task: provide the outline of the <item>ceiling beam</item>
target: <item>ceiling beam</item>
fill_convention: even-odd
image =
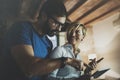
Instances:
[[[94,7],[90,10],[89,10],[77,19],[74,21],[79,21],[83,18],[87,16],[94,11],[108,2],[110,0],[103,0],[99,3],[97,3],[99,4],[94,6],[96,7]]]
[[[115,0],[109,0],[107,3],[97,9],[86,16],[80,20],[80,22],[85,24],[90,21],[94,19],[107,12],[120,5],[120,2],[119,4],[115,2],[113,1]]]
[[[120,6],[118,6],[105,13],[89,21],[84,24],[87,25],[93,25],[95,23],[105,19],[111,16],[112,15],[113,15],[118,12],[120,11]]]
[[[104,0],[87,0],[85,3],[78,8],[70,15],[68,17],[71,21],[72,22],[76,21],[76,19],[77,19],[81,16],[83,15],[97,5],[102,1]]]
[[[73,8],[68,11],[68,16],[73,12],[79,7],[87,1],[88,0],[79,0],[79,1]]]

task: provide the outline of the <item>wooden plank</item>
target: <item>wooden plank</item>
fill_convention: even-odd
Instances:
[[[68,16],[78,8],[88,0],[78,0],[80,1],[75,4],[77,5],[73,5],[75,6],[71,8],[68,12]]]
[[[118,6],[109,11],[101,15],[94,19],[93,19],[90,21],[84,24],[87,26],[90,25],[94,25],[96,23],[109,17],[119,12],[120,10],[120,6]]]
[[[76,20],[78,18],[84,14],[88,11],[91,10],[91,9],[102,1],[104,0],[87,0],[85,3],[78,8],[70,15],[68,17],[72,22]]]
[[[97,9],[87,16],[80,20],[80,22],[85,23],[86,23],[92,20],[93,19],[94,19],[99,16],[107,12],[120,5],[120,4],[117,3],[113,0],[109,0],[106,4]]]
[[[73,7],[74,6],[81,0],[66,0],[64,4],[67,10],[68,13]]]
[[[77,19],[75,20],[78,21],[87,16],[100,7],[107,3],[109,0],[104,0],[102,1],[97,5],[90,10],[85,13]]]

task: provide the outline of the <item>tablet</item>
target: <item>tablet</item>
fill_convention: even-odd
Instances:
[[[94,73],[93,73],[91,77],[95,78],[94,79],[99,77],[103,74],[109,70],[111,69],[109,68],[107,69],[97,71]]]

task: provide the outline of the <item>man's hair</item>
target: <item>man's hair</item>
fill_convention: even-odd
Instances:
[[[49,16],[58,16],[62,17],[67,15],[67,12],[65,7],[62,1],[63,0],[47,0],[42,7],[39,13],[39,18],[42,11],[43,12]]]

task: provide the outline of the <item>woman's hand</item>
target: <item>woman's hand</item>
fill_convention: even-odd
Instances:
[[[91,68],[93,70],[97,67],[97,63],[96,58],[94,60],[93,58],[89,64],[88,64]]]
[[[97,63],[96,59],[92,59],[90,63],[88,65],[86,64],[83,65],[87,67],[86,68],[84,72],[86,73],[84,74],[90,74],[92,70],[93,70],[97,67]]]

